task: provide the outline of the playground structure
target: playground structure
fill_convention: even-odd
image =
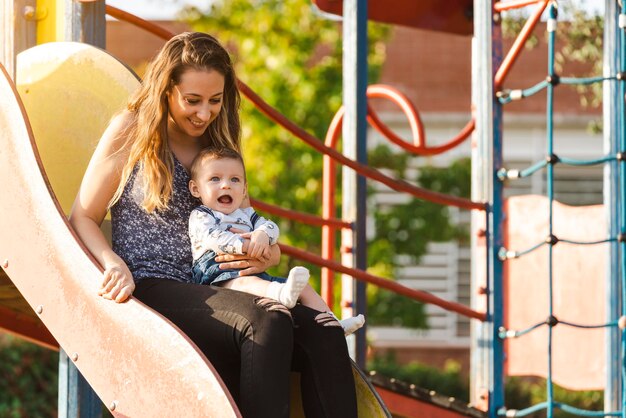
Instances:
[[[553,328],[559,324],[588,327],[589,316],[583,316],[583,325],[563,315],[565,308],[553,306],[553,289],[560,275],[552,274],[552,264],[558,262],[554,247],[560,242],[559,250],[566,244],[574,245],[607,243],[613,258],[624,257],[621,238],[624,221],[618,222],[618,215],[624,216],[624,210],[618,210],[615,202],[624,186],[613,182],[606,207],[610,208],[609,227],[609,238],[605,240],[600,238],[593,240],[586,239],[586,230],[580,238],[568,234],[576,229],[576,224],[562,229],[553,228],[553,218],[569,216],[564,213],[558,214],[550,187],[547,200],[550,216],[546,226],[538,227],[539,232],[546,228],[549,232],[540,236],[541,244],[533,246],[530,251],[517,250],[516,244],[522,246],[528,241],[520,240],[516,241],[510,230],[506,241],[503,219],[505,211],[502,195],[503,181],[530,175],[545,166],[550,179],[553,167],[556,163],[585,164],[606,164],[613,173],[623,164],[619,151],[624,149],[624,132],[617,115],[623,114],[623,101],[616,98],[624,96],[621,66],[626,58],[621,56],[615,56],[616,44],[623,46],[623,29],[617,37],[617,27],[623,28],[626,23],[624,11],[619,12],[611,1],[607,1],[607,26],[605,39],[614,40],[604,47],[612,57],[608,62],[605,76],[587,80],[558,79],[551,63],[547,80],[530,89],[508,91],[503,89],[504,82],[523,45],[546,8],[552,9],[548,25],[551,41],[551,62],[553,62],[554,34],[556,27],[555,4],[546,1],[516,1],[493,5],[489,2],[477,1],[474,6],[475,68],[474,84],[490,87],[476,90],[474,98],[475,116],[461,133],[446,145],[434,148],[426,145],[418,114],[399,92],[378,86],[371,87],[367,93],[372,96],[384,96],[397,102],[405,109],[414,128],[414,144],[408,144],[388,130],[373,113],[369,113],[369,118],[373,126],[394,142],[411,152],[424,155],[442,152],[465,140],[474,131],[476,145],[473,163],[477,167],[475,171],[473,201],[440,195],[421,189],[405,182],[399,182],[360,164],[334,150],[341,124],[341,111],[332,123],[325,145],[302,129],[285,120],[278,112],[267,105],[244,84],[240,84],[243,93],[248,97],[267,115],[327,156],[325,162],[327,178],[333,178],[331,159],[353,169],[363,175],[381,182],[396,190],[410,193],[415,196],[441,203],[474,209],[474,220],[472,237],[475,241],[474,269],[476,278],[474,295],[479,295],[478,288],[483,288],[483,296],[476,296],[472,309],[456,303],[442,300],[424,292],[407,288],[337,262],[333,261],[332,247],[327,247],[322,257],[317,257],[297,249],[282,245],[282,252],[324,266],[330,271],[325,274],[323,293],[326,298],[333,297],[329,293],[333,286],[329,281],[333,270],[369,283],[375,284],[427,303],[432,303],[475,319],[475,347],[473,353],[473,401],[477,406],[482,400],[489,401],[485,406],[490,416],[521,416],[544,407],[551,417],[555,408],[573,411],[568,406],[557,403],[552,396],[552,379],[559,374],[556,366],[553,370],[551,361],[553,342]],[[605,138],[620,137],[622,142],[618,145],[612,142],[606,157],[599,160],[575,161],[554,154],[551,140],[545,161],[520,173],[504,169],[502,165],[502,133],[501,120],[502,106],[509,101],[527,96],[543,88],[548,89],[548,131],[551,136],[551,98],[558,83],[604,82],[611,94],[607,94],[612,107],[607,117],[609,122],[605,132]],[[74,275],[74,285],[69,288],[73,300],[81,301],[90,299],[89,294],[95,295],[95,280],[84,286],[85,276],[97,277],[98,269],[85,256],[84,251],[72,236],[66,223],[58,216],[53,225],[48,225],[48,221],[33,226],[37,228],[29,231],[23,228],[27,220],[19,221],[6,215],[19,209],[33,208],[25,214],[58,213],[58,207],[54,208],[54,200],[48,197],[49,191],[44,177],[36,190],[31,184],[16,185],[15,190],[5,191],[2,195],[19,196],[22,191],[32,187],[31,200],[14,202],[2,207],[2,220],[9,221],[2,225],[3,237],[0,258],[4,259],[3,268],[22,294],[53,334],[54,338],[46,330],[38,325],[40,321],[28,319],[28,315],[18,315],[8,311],[1,326],[10,331],[52,347],[56,345],[54,340],[75,339],[77,334],[89,336],[88,328],[66,327],[72,321],[66,316],[49,319],[47,307],[59,305],[59,301],[42,304],[35,303],[36,297],[28,293],[41,285],[31,279],[48,273],[24,269],[26,251],[20,241],[28,244],[30,236],[44,236],[54,241],[43,247],[47,251],[41,254],[40,259],[60,260],[66,257],[65,268],[53,273],[63,276]],[[514,363],[513,342],[507,339],[520,336],[547,324],[548,352],[548,370],[545,375],[548,381],[548,400],[544,405],[532,406],[527,410],[516,412],[506,410],[503,389],[505,367],[511,370]],[[506,293],[503,287],[508,276],[509,284],[513,279],[514,261],[544,245],[548,250],[547,261],[534,260],[530,265],[539,266],[543,263],[548,266],[549,284],[547,288],[549,295],[548,312],[544,319],[526,330],[515,331],[514,322],[507,322],[503,301],[511,302],[513,296],[519,298],[517,293]],[[606,370],[613,375],[606,379],[607,407],[610,412],[596,411],[591,413],[597,416],[622,414],[618,399],[622,398],[619,371],[620,357],[617,340],[619,336],[617,319],[621,316],[618,308],[622,295],[618,290],[622,288],[617,277],[625,274],[623,268],[619,268],[617,263],[610,263],[607,285],[610,289],[607,313],[603,322],[608,331]],[[97,372],[88,370],[96,366],[95,362],[81,362],[83,352],[91,352],[88,348],[81,346],[76,349],[62,344],[72,359],[113,412],[138,417],[131,407],[144,408],[144,402],[150,403],[150,399],[141,400],[133,399],[120,399],[113,393],[106,392],[126,382],[119,382],[112,376],[103,376],[103,382],[98,382]],[[507,8],[519,7],[533,5],[537,7],[512,49],[500,63],[499,47],[501,41],[498,26],[493,19],[493,11],[499,12]],[[26,108],[26,115],[23,108],[11,101],[15,93],[8,82],[2,89],[3,131],[10,132],[9,139],[18,144],[17,138],[29,145],[29,125],[19,122],[28,120],[31,115]],[[202,382],[214,381],[211,387],[217,397],[208,396],[211,400],[220,399],[222,404],[199,404],[195,417],[200,415],[209,408],[213,411],[224,411],[224,416],[234,416],[227,412],[234,409],[226,391],[222,390],[212,374],[200,375],[195,367],[184,366],[183,370],[194,370],[194,376],[184,372],[183,379],[196,378],[190,385],[202,392]],[[43,168],[36,158],[36,152],[27,148],[17,148],[12,153],[4,152],[2,178],[8,178],[16,173],[38,174],[34,167]],[[280,211],[284,216],[296,216],[299,220],[307,219],[324,227],[325,237],[331,241],[334,231],[341,229],[351,231],[352,225],[345,219],[331,219],[333,196],[331,183],[326,190],[332,191],[325,195],[324,215],[321,219]],[[112,316],[150,316],[148,320],[161,325],[164,319],[133,304],[121,309],[135,310],[131,312],[123,312],[116,307],[108,306],[100,300],[97,304],[97,315],[103,315],[99,310],[103,309]],[[165,347],[178,337],[164,336],[162,344],[154,344],[155,349],[136,362],[168,362]],[[186,364],[197,362],[202,370],[207,371],[206,360],[193,349],[193,345],[181,341],[174,349],[184,349],[187,357],[181,356]],[[138,20],[108,6],[106,11],[115,17]],[[108,351],[104,357],[113,356],[108,361],[113,363],[127,360],[116,356],[116,351],[107,347]],[[279,209],[254,201],[255,206],[271,213],[279,213]],[[510,346],[509,356],[506,367],[503,352],[505,339]],[[508,202],[509,213],[526,202],[520,200],[521,204],[512,201]],[[137,370],[128,375],[142,376],[144,364],[136,364]],[[82,259],[85,263],[82,271],[73,265],[73,261]],[[149,394],[158,402],[159,387]],[[160,35],[165,39],[171,35],[161,30]],[[93,307],[81,308],[81,313],[89,311]],[[596,214],[588,218],[599,219],[603,216]],[[99,339],[93,338],[91,344],[98,345]],[[486,238],[484,245],[480,246],[481,236]],[[160,413],[164,411],[163,406],[157,403]],[[172,406],[172,411],[180,411],[180,407]],[[48,285],[55,287],[55,282],[50,279]],[[601,222],[597,222],[599,229],[605,228]],[[521,215],[529,218],[528,210]],[[53,254],[49,250],[64,250]],[[180,367],[172,373],[181,372]],[[98,366],[102,365],[98,355]],[[344,145],[347,136],[344,131]],[[48,233],[40,231],[49,228]],[[54,290],[50,288],[49,293],[54,294]],[[617,175],[609,175],[612,180]],[[74,248],[73,253],[66,248]],[[615,88],[619,81],[620,89]],[[480,283],[480,279],[485,279],[484,283]],[[508,275],[503,271],[508,268]],[[59,243],[57,239],[66,241]],[[40,207],[41,202],[46,206]],[[87,324],[93,325],[96,321]]]

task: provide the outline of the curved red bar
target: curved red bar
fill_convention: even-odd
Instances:
[[[368,98],[385,98],[390,100],[399,106],[407,117],[411,130],[414,146],[410,146],[406,141],[396,135],[385,125],[380,121],[372,108],[368,106],[368,120],[379,132],[398,145],[408,151],[417,153],[425,147],[425,136],[423,124],[418,112],[411,101],[402,93],[396,89],[390,86],[375,84],[367,87],[366,94]]]
[[[105,7],[106,13],[107,14],[119,20],[128,22],[145,30],[163,39],[167,40],[174,36],[175,34],[157,25],[143,19],[139,17],[107,4]]]

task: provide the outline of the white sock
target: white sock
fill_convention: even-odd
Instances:
[[[344,330],[344,334],[347,336],[353,333],[364,325],[365,321],[364,317],[361,313],[355,317],[352,317],[340,320],[339,321]]]
[[[292,308],[295,306],[302,291],[308,282],[309,278],[309,271],[304,267],[298,266],[291,269],[288,276],[286,283],[270,282],[265,295],[280,302],[288,308]]]
[[[341,320],[332,312],[327,312],[332,316],[338,321],[344,330],[344,334],[347,336],[353,333],[364,325],[365,321],[364,317],[361,313],[355,317],[352,317]]]

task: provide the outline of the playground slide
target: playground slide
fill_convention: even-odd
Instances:
[[[1,65],[0,88],[0,200],[0,257],[4,270],[22,296],[115,416],[124,417],[153,417],[174,416],[197,417],[235,417],[240,415],[230,395],[208,360],[182,332],[165,318],[134,299],[120,305],[96,296],[101,270],[72,231],[65,216],[97,139],[115,110],[120,109],[138,81],[130,71],[106,52],[84,44],[72,43],[43,44],[19,55],[17,69],[17,89]],[[360,417],[390,417],[377,395],[363,375],[355,368]],[[294,374],[292,417],[303,416]],[[173,381],[176,386],[176,395],[172,396]]]

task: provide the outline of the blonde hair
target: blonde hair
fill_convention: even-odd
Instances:
[[[224,77],[224,90],[222,108],[217,117],[208,127],[205,133],[209,144],[213,147],[240,150],[240,121],[239,117],[240,95],[232,62],[227,52],[215,38],[207,34],[195,32],[186,32],[171,38],[148,67],[141,86],[131,98],[127,106],[134,116],[127,131],[128,138],[129,156],[122,171],[120,184],[111,201],[110,207],[119,200],[136,164],[142,172],[144,196],[142,207],[148,212],[167,209],[173,189],[174,158],[167,141],[168,102],[167,94],[172,88],[180,83],[182,75],[189,70],[205,71],[214,69]]]

